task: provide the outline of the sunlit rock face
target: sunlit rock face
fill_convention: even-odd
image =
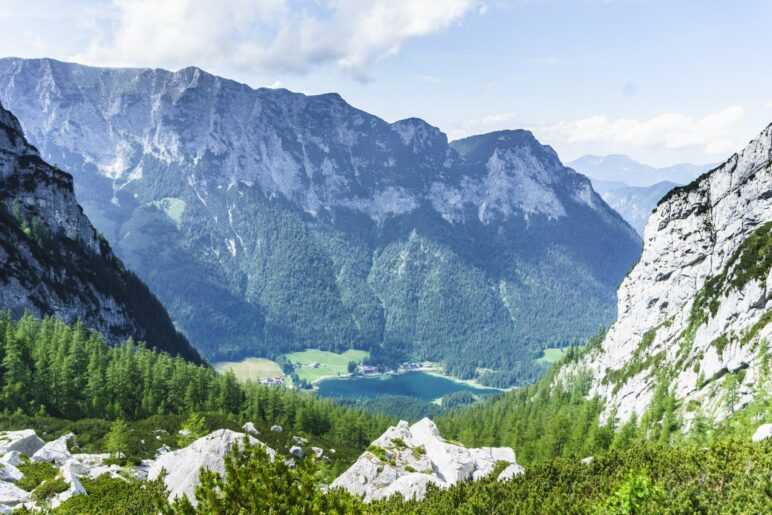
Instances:
[[[507,480],[523,472],[523,468],[516,464],[514,451],[510,448],[490,448],[468,449],[459,444],[446,441],[441,436],[435,424],[427,417],[411,426],[403,420],[396,427],[391,427],[372,444],[349,469],[332,483],[331,488],[342,488],[357,496],[361,496],[365,502],[382,499],[398,494],[407,499],[422,499],[429,485],[446,488],[464,480],[478,480],[491,474],[500,462],[507,466],[498,476],[498,480]]]
[[[569,380],[578,370],[590,370],[594,378],[591,395],[599,395],[607,401],[606,418],[613,413],[623,422],[635,414],[642,415],[651,402],[656,388],[664,382],[681,406],[687,424],[701,413],[716,421],[746,405],[760,392],[769,391],[769,365],[765,357],[771,331],[772,237],[772,126],[769,126],[743,150],[687,186],[676,188],[660,202],[646,225],[644,250],[640,260],[623,282],[618,293],[618,318],[600,347],[584,357],[581,362],[565,368],[559,380]]]

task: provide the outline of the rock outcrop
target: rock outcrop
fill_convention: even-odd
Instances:
[[[169,500],[185,495],[195,505],[195,489],[199,482],[199,476],[202,469],[206,468],[221,475],[225,473],[224,458],[236,446],[242,445],[245,437],[249,439],[249,443],[263,445],[258,440],[243,433],[222,429],[198,439],[188,446],[181,449],[163,454],[152,463],[148,472],[148,479],[153,480],[159,477],[163,470],[167,471],[164,481],[169,491]],[[272,459],[276,456],[274,450],[269,448],[268,453]]]
[[[0,432],[0,456],[15,451],[23,455],[30,457],[36,453],[45,443],[42,439],[38,437],[34,430],[29,429],[17,431],[4,431]]]
[[[752,436],[752,442],[760,442],[764,440],[772,437],[772,423],[766,423],[759,426]]]
[[[87,495],[86,491],[78,478],[78,474],[88,472],[77,462],[70,460],[63,464],[59,471],[58,477],[64,481],[67,485],[67,489],[54,496],[48,503],[50,508],[55,508],[68,499],[74,496],[81,495]]]
[[[201,361],[200,356],[176,330],[161,304],[138,278],[126,269],[114,255],[108,243],[97,233],[75,198],[72,176],[46,163],[35,147],[27,142],[16,117],[0,105],[0,309],[8,309],[17,318],[27,311],[39,317],[54,315],[69,323],[80,320],[88,327],[101,333],[109,343],[118,343],[131,337],[190,360]]]
[[[9,482],[0,481],[0,511],[3,507],[8,508],[12,508],[29,500],[29,493],[13,484]]]
[[[332,483],[331,488],[342,488],[357,496],[362,496],[365,502],[382,499],[398,493],[408,499],[414,498],[421,499],[425,494],[427,487],[432,484],[442,489],[465,480],[478,480],[492,473],[499,462],[509,464],[498,476],[500,480],[507,480],[524,471],[516,462],[514,451],[510,448],[491,448],[469,449],[443,439],[434,423],[427,417],[411,426],[403,420],[395,427],[391,427],[370,446],[349,469]]]
[[[579,362],[561,370],[557,381],[570,381],[578,372],[589,371],[593,379],[590,395],[599,395],[606,402],[605,419],[613,414],[622,422],[644,414],[659,386],[675,397],[680,415],[688,425],[699,413],[711,420],[720,420],[751,402],[757,394],[768,394],[772,389],[767,349],[772,335],[772,143],[771,124],[742,151],[687,186],[675,188],[657,206],[646,225],[644,250],[640,260],[619,288],[618,318],[599,347],[588,351]]]
[[[61,466],[72,459],[72,456],[68,449],[67,442],[76,435],[69,433],[55,440],[48,442],[32,456],[32,461],[54,463]]]

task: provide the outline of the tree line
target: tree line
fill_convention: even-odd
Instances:
[[[219,374],[209,366],[193,363],[135,343],[129,340],[118,346],[108,346],[99,334],[88,330],[80,323],[68,325],[55,318],[36,319],[28,313],[15,322],[8,311],[0,311],[0,414],[11,415],[45,416],[74,420],[86,418],[140,420],[157,415],[183,415],[196,412],[211,412],[237,415],[242,419],[281,425],[293,430],[315,435],[325,435],[365,446],[389,424],[389,418],[342,407],[334,403],[288,389],[264,386],[252,382],[240,383],[232,373]]]

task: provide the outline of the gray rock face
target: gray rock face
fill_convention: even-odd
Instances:
[[[185,495],[195,505],[195,489],[199,482],[199,475],[202,468],[206,468],[220,474],[225,473],[224,459],[234,446],[241,446],[246,436],[252,444],[262,444],[251,436],[223,429],[214,432],[195,441],[190,445],[181,449],[163,454],[151,465],[147,476],[149,480],[154,480],[159,476],[162,470],[166,470],[167,474],[164,481],[169,491],[169,500]],[[276,454],[272,449],[267,450],[272,459]]]
[[[445,441],[440,435],[435,424],[430,420],[426,418],[410,426],[403,420],[395,427],[389,428],[383,435],[373,442],[369,449],[343,474],[332,483],[331,488],[343,488],[355,495],[364,497],[365,502],[386,498],[397,493],[408,499],[415,498],[422,499],[429,484],[444,488],[464,480],[477,480],[490,474],[499,462],[510,463],[509,467],[499,477],[504,481],[523,471],[516,463],[514,450],[507,448],[492,448],[470,449]]]
[[[771,124],[742,151],[714,170],[687,186],[673,190],[657,207],[646,225],[644,250],[640,260],[619,288],[618,318],[599,348],[585,355],[581,362],[564,368],[556,380],[569,380],[578,371],[589,370],[594,378],[590,395],[598,395],[606,401],[605,417],[614,412],[621,421],[627,421],[633,414],[642,415],[652,399],[659,375],[667,372],[670,389],[682,408],[681,416],[689,423],[699,410],[683,408],[691,404],[713,420],[719,420],[750,402],[756,391],[772,392],[768,365],[764,365],[762,347],[771,339],[772,277],[768,259],[772,216],[772,128]],[[730,396],[729,378],[738,379]],[[750,273],[750,265],[762,268]]]
[[[72,456],[67,447],[67,441],[76,435],[69,433],[55,440],[48,442],[32,456],[32,460],[38,462],[45,462],[54,463],[61,466],[72,459]]]
[[[16,464],[11,464],[12,458],[7,460],[4,456],[0,461],[0,481],[13,482],[17,481],[23,478],[24,474],[16,467]],[[12,455],[14,453],[10,453],[6,456]]]
[[[3,481],[0,481],[0,507],[4,506],[5,507],[12,508],[17,505],[26,502],[29,498],[29,493],[19,488],[15,485],[11,483]]]
[[[15,451],[26,456],[30,457],[42,447],[45,442],[36,435],[35,431],[31,429],[16,431],[4,431],[0,432],[0,454],[10,453]]]
[[[66,167],[75,177],[78,194],[88,214],[125,262],[150,284],[197,347],[214,359],[236,350],[246,353],[309,340],[343,344],[380,344],[388,341],[419,342],[426,354],[440,356],[462,346],[466,355],[495,337],[496,352],[478,354],[492,368],[511,369],[514,351],[527,355],[523,342],[535,340],[527,328],[540,325],[539,345],[586,336],[613,318],[615,287],[640,253],[640,240],[631,228],[594,192],[588,179],[563,166],[554,150],[540,143],[527,131],[503,131],[452,142],[436,128],[415,118],[390,123],[354,108],[336,94],[308,96],[283,90],[253,89],[191,67],[178,71],[94,68],[48,60],[8,59],[0,59],[0,98],[18,114],[27,133],[46,159]],[[454,328],[445,323],[448,314],[475,321]],[[577,300],[565,298],[568,290],[577,292]],[[414,297],[402,293],[421,289]]]
[[[77,495],[87,495],[86,491],[78,479],[78,475],[84,472],[77,462],[70,460],[62,465],[59,471],[59,477],[67,483],[68,489],[54,496],[49,502],[49,507],[55,508],[65,501]]]
[[[27,142],[17,119],[0,105],[0,234],[0,308],[8,309],[17,317],[27,310],[37,317],[55,315],[70,323],[80,320],[89,328],[99,331],[112,344],[133,337],[138,340],[147,340],[151,346],[160,345],[172,354],[182,354],[192,360],[200,360],[199,356],[176,331],[159,302],[138,279],[123,268],[104,239],[100,238],[75,198],[72,176],[42,161],[37,149]],[[141,315],[154,307],[157,312],[152,320]],[[93,273],[97,265],[102,273]]]

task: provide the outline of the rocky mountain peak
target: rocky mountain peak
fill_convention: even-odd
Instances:
[[[411,148],[414,153],[418,154],[424,152],[438,151],[447,152],[448,140],[446,135],[439,129],[418,118],[409,118],[392,123],[391,128],[398,133],[403,144]]]

